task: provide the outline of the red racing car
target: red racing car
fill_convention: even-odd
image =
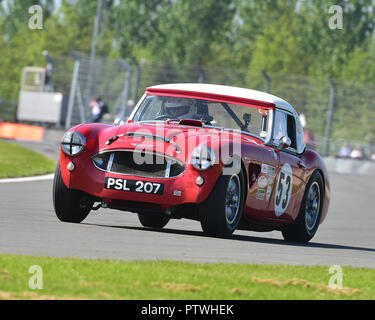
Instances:
[[[62,137],[60,159],[56,169],[53,192],[53,199],[56,215],[63,222],[81,223],[93,209],[110,208],[137,213],[141,224],[151,228],[163,228],[170,219],[188,218],[200,221],[203,231],[208,235],[224,237],[233,233],[235,229],[261,231],[280,230],[287,241],[308,242],[314,235],[327,214],[330,198],[329,180],[323,160],[315,151],[306,149],[303,130],[297,113],[289,103],[277,97],[262,92],[234,87],[204,84],[173,84],[149,87],[125,124],[116,126],[95,123],[77,125]]]

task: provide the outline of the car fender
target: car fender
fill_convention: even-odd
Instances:
[[[66,132],[76,131],[82,134],[86,139],[86,145],[85,152],[78,156],[69,156],[63,152],[60,144],[60,153],[59,162],[62,178],[64,183],[69,189],[71,185],[71,177],[72,173],[67,169],[68,164],[72,161],[75,165],[79,165],[83,161],[87,160],[87,158],[92,156],[94,153],[98,152],[98,144],[99,138],[97,137],[101,134],[105,134],[111,137],[111,132],[106,132],[105,129],[112,128],[114,127],[108,124],[94,123],[89,124],[81,124],[73,127]]]

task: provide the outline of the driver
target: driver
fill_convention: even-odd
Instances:
[[[165,105],[166,114],[172,118],[173,119],[193,119],[193,118],[196,113],[196,107],[193,99],[187,98],[175,98],[167,101]]]

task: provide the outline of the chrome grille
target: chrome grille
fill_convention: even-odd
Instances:
[[[99,153],[92,157],[93,164],[99,169],[103,171],[119,174],[129,175],[152,178],[172,178],[181,175],[186,169],[184,164],[180,161],[174,158],[155,153],[127,151],[109,151],[107,152]]]

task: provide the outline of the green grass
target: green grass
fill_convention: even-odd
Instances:
[[[330,278],[329,267],[321,266],[309,267],[303,266],[229,264],[219,263],[205,264],[165,261],[142,261],[132,262],[101,260],[86,260],[67,258],[36,257],[11,255],[0,255],[0,299],[150,299],[154,300],[159,299],[217,299],[221,300],[234,299],[375,299],[375,269],[343,267],[343,290],[332,290],[327,286]],[[43,290],[32,290],[28,287],[30,276],[28,268],[33,265],[39,265],[43,271]]]
[[[38,154],[38,153],[24,147],[4,141],[0,140],[0,178],[10,178],[30,176],[41,175],[54,172],[56,165],[56,163],[43,155]]]

